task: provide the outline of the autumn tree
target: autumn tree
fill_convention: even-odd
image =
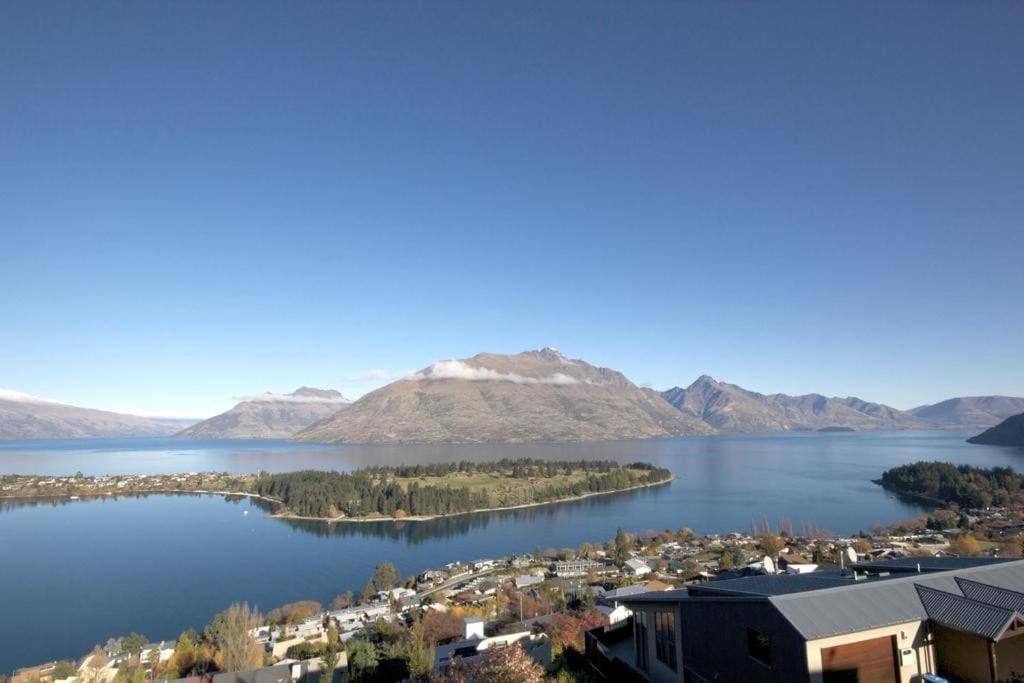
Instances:
[[[324,611],[322,605],[318,602],[310,600],[305,600],[286,604],[272,610],[266,615],[267,621],[272,624],[296,624],[310,617],[320,614]]]
[[[776,558],[785,546],[784,541],[778,536],[767,530],[762,536],[760,542],[761,549],[768,557]]]
[[[424,641],[430,646],[448,642],[460,637],[463,633],[464,625],[462,619],[450,611],[444,612],[436,610],[431,610],[419,621]]]
[[[544,679],[545,673],[543,668],[525,652],[520,644],[515,643],[506,647],[488,649],[474,664],[471,676],[471,680],[481,683],[541,683]]]
[[[331,610],[339,610],[349,608],[353,603],[354,596],[351,591],[347,591],[334,597],[331,603]]]
[[[217,649],[221,668],[228,672],[247,670],[260,667],[263,661],[263,648],[250,634],[262,621],[256,609],[250,609],[247,603],[235,603],[227,609],[215,616],[204,632]]]
[[[961,534],[952,540],[949,545],[949,552],[955,555],[963,557],[977,555],[980,549],[977,540],[972,536],[968,534]]]
[[[869,541],[863,537],[858,537],[854,542],[852,546],[855,551],[860,556],[864,555],[872,551],[872,547]]]

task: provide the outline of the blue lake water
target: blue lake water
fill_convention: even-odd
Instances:
[[[870,481],[894,465],[923,459],[1024,468],[1024,450],[965,444],[966,433],[951,431],[906,431],[902,432],[808,433],[759,436],[725,436],[587,444],[499,446],[317,446],[251,441],[188,442],[169,439],[78,440],[41,442],[0,442],[0,473],[65,475],[199,471],[255,472],[306,469],[349,469],[360,465],[529,456],[556,459],[605,458],[626,461],[644,460],[669,467],[677,479],[662,487],[548,506],[422,522],[329,525],[272,519],[251,501],[208,496],[158,496],[87,501],[0,502],[0,603],[7,618],[0,620],[0,673],[51,659],[79,656],[109,637],[139,631],[152,639],[173,638],[190,626],[198,628],[231,602],[246,600],[264,610],[298,599],[326,601],[344,590],[358,591],[378,560],[391,561],[405,576],[449,562],[605,541],[620,527],[637,531],[688,526],[700,533],[749,529],[751,517],[814,523],[819,528],[848,533],[919,513],[919,509],[884,492]]]

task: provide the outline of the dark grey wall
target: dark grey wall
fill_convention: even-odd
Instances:
[[[718,600],[711,602],[689,599],[680,603],[684,664],[693,672],[710,681],[731,682],[791,682],[808,680],[805,641],[779,613],[766,601],[734,601]],[[747,632],[748,626],[767,635],[772,643],[773,663],[770,669],[748,655]]]

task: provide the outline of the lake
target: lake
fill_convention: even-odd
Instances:
[[[605,443],[498,446],[324,446],[276,442],[139,439],[0,442],[0,473],[65,475],[210,471],[244,472],[352,468],[369,464],[519,457],[647,461],[670,468],[677,478],[665,486],[553,505],[502,512],[475,514],[425,522],[328,524],[272,519],[250,500],[184,495],[78,501],[0,502],[0,604],[8,618],[0,620],[0,673],[52,659],[77,657],[108,638],[137,630],[153,640],[176,638],[188,626],[199,628],[232,601],[248,601],[264,610],[295,600],[314,599],[324,603],[345,590],[359,591],[378,560],[393,562],[407,576],[445,563],[609,540],[620,526],[630,531],[687,527],[703,533],[750,529],[751,518],[814,523],[818,528],[847,533],[918,514],[919,509],[870,483],[891,466],[923,459],[1024,468],[1024,450],[965,444],[966,433],[953,430],[724,436]]]

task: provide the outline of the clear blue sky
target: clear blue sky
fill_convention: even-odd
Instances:
[[[906,408],[957,394],[1024,394],[1024,3],[821,3],[7,2],[0,5],[0,386],[88,406],[155,414],[209,415],[230,405],[234,396],[311,384],[357,395],[381,383],[366,376],[371,369],[400,374],[440,359],[550,345],[658,388],[688,383],[702,372],[758,390],[856,395]]]

